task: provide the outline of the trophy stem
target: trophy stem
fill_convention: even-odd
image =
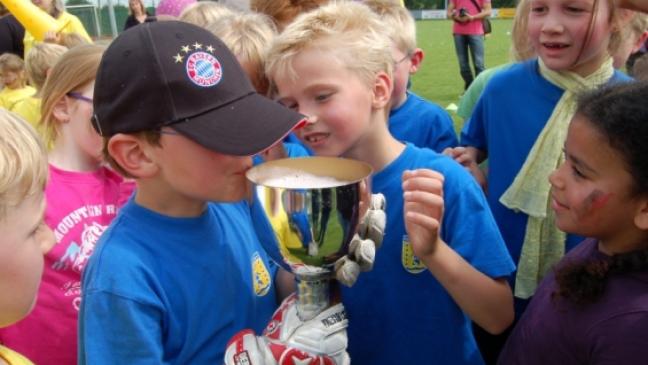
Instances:
[[[331,299],[332,295],[331,290],[331,273],[327,272],[320,272],[314,273],[303,274],[305,273],[296,274],[298,299],[297,306],[297,314],[302,321],[310,320],[316,316],[331,305]]]

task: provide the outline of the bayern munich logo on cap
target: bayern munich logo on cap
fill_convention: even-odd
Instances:
[[[220,62],[211,54],[200,51],[188,55],[186,63],[186,71],[189,78],[196,85],[203,87],[211,87],[216,85],[222,80],[222,68]]]

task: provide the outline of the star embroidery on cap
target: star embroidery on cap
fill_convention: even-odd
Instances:
[[[214,49],[214,47],[213,47],[210,45],[206,48],[208,52],[213,53]]]
[[[174,58],[176,63],[182,63],[183,59],[183,58],[179,53],[174,56]]]
[[[183,46],[181,49],[182,52],[188,53],[191,49],[189,45],[185,45],[187,46]]]
[[[193,45],[196,50],[199,49],[203,48],[202,47],[202,44],[195,42],[197,43],[193,43],[195,44]]]

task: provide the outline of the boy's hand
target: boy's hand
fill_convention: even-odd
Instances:
[[[349,357],[346,352],[347,342],[346,330],[348,323],[344,309],[341,303],[328,308],[312,319],[304,322],[298,317],[296,307],[297,296],[293,294],[285,299],[281,306],[275,312],[264,332],[263,336],[256,336],[252,330],[245,330],[238,333],[229,341],[225,356],[225,365],[291,365],[296,364],[321,365],[349,365]]]
[[[444,177],[438,172],[426,169],[421,169],[412,171],[406,171],[402,174],[404,198],[404,216],[406,229],[414,254],[420,259],[433,255],[441,239],[439,234],[444,210],[443,189]]]
[[[487,189],[487,180],[486,176],[475,159],[475,156],[469,153],[466,147],[459,146],[454,148],[449,147],[443,150],[443,154],[448,156],[452,158],[467,169],[481,187],[485,192]]]
[[[372,194],[370,205],[358,228],[358,232],[353,238],[350,244],[349,253],[338,260],[335,264],[335,271],[336,279],[346,286],[351,287],[356,281],[360,272],[370,271],[373,267],[376,251],[382,244],[386,222],[385,205],[385,197],[381,194]]]

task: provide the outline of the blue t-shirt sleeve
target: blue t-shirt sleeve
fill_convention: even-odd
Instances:
[[[78,360],[80,365],[89,364],[93,365],[134,364],[164,364],[161,327],[162,319],[162,313],[154,306],[137,302],[137,301],[114,294],[100,291],[92,291],[84,294],[83,300],[79,316],[79,355]]]
[[[442,237],[451,247],[474,267],[481,272],[493,278],[507,277],[515,270],[515,266],[510,256],[482,191],[473,178],[458,164],[453,163],[444,173],[444,193],[445,209],[442,226]]]
[[[440,153],[445,149],[449,147],[453,148],[458,146],[458,139],[454,127],[453,120],[447,112],[443,111],[438,114],[437,120],[434,124],[438,128],[434,128],[429,146],[432,149]]]

